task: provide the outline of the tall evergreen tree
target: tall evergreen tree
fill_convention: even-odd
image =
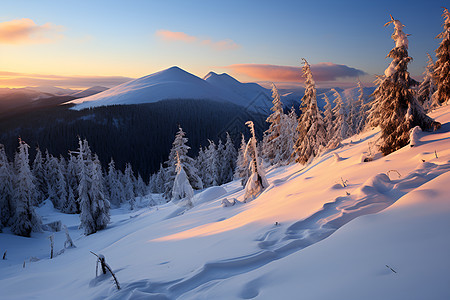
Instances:
[[[10,225],[11,220],[14,215],[14,211],[15,209],[13,201],[14,186],[13,186],[15,179],[13,170],[11,165],[6,155],[4,147],[1,143],[0,145],[0,227]]]
[[[245,153],[249,153],[250,159],[250,166],[251,174],[246,183],[245,188],[244,200],[246,202],[255,198],[266,188],[269,186],[268,182],[265,175],[265,172],[258,154],[257,144],[255,131],[254,129],[254,125],[252,121],[245,122],[250,127],[251,137],[247,145]]]
[[[35,179],[36,195],[36,200],[38,204],[45,200],[46,198],[46,190],[47,192],[46,182],[45,177],[46,179],[46,171],[44,157],[43,159],[42,153],[39,147],[36,149],[36,153],[35,158],[33,162],[32,168],[32,172]]]
[[[276,157],[280,154],[282,146],[281,136],[283,131],[282,125],[283,111],[283,107],[278,90],[272,82],[272,91],[273,105],[271,109],[272,113],[266,120],[270,125],[268,129],[265,131],[263,141],[263,155],[264,159],[268,160],[271,165],[276,164],[280,159]]]
[[[29,161],[29,155],[28,151],[29,147],[25,142],[19,139],[19,143],[18,152],[16,152],[14,163],[16,171],[16,178],[14,194],[15,212],[12,223],[11,230],[14,234],[22,236],[29,237],[32,231],[41,231],[41,222],[34,210],[33,205],[36,201],[34,197],[36,196],[34,181],[35,181],[30,168]]]
[[[358,112],[355,124],[356,132],[357,133],[359,133],[363,131],[365,127],[367,115],[367,106],[364,102],[364,92],[363,88],[362,83],[358,80],[357,84],[359,92],[358,98],[357,102]]]
[[[243,134],[241,136],[241,142],[236,162],[236,166],[234,176],[235,179],[241,179],[241,183],[243,187],[247,181],[249,176],[250,176],[248,165],[249,165],[249,159],[246,155],[245,149],[246,150],[247,143]]]
[[[433,95],[435,103],[447,103],[450,99],[450,13],[447,8],[444,8],[443,17],[444,18],[443,31],[435,38],[441,39],[441,42],[438,48],[435,50],[437,59],[434,68],[433,78],[436,86],[436,90]]]
[[[327,142],[332,139],[334,131],[333,130],[333,116],[332,107],[328,97],[325,93],[323,96],[326,104],[325,103],[324,110],[324,119],[323,117],[324,124],[326,131],[326,138]]]
[[[131,164],[127,162],[125,169],[124,174],[122,178],[122,182],[124,190],[124,198],[126,202],[129,202],[130,206],[131,211],[135,208],[135,196],[136,196],[134,192],[134,176]]]
[[[404,26],[399,20],[395,20],[391,15],[391,20],[384,25],[394,24],[394,32],[391,37],[395,42],[395,47],[389,52],[388,57],[393,58],[389,66],[385,71],[384,77],[379,77],[376,82],[378,86],[373,94],[375,98],[370,118],[373,125],[379,125],[381,128],[381,140],[380,149],[383,154],[386,155],[408,144],[410,135],[410,130],[416,126],[420,126],[423,130],[435,130],[440,127],[440,123],[436,122],[425,114],[421,106],[418,102],[412,89],[414,82],[411,78],[407,70],[407,66],[411,59],[408,55],[408,41],[407,36],[403,31]]]
[[[316,156],[321,150],[322,147],[326,146],[326,134],[323,119],[317,105],[315,82],[312,75],[310,67],[307,61],[303,59],[304,64],[302,68],[303,76],[305,79],[305,94],[301,101],[304,108],[301,116],[300,116],[297,128],[298,138],[294,146],[294,154],[296,161],[302,164],[307,163],[310,158]]]
[[[108,171],[105,179],[105,183],[107,190],[107,194],[109,198],[111,204],[116,205],[114,206],[119,206],[122,201],[123,198],[124,200],[123,189],[124,191],[123,185],[119,177],[120,173],[116,170],[114,161],[111,157],[111,161],[108,165]]]
[[[204,181],[205,187],[216,186],[219,184],[219,175],[220,177],[219,170],[219,158],[216,146],[214,142],[214,141],[209,140],[210,145],[206,148],[205,153],[206,160],[205,163],[205,169],[203,170],[204,174],[205,182]]]
[[[167,166],[165,182],[165,186],[164,197],[169,200],[171,199],[171,194],[173,187],[174,180],[176,175],[176,165],[177,161],[176,156],[178,152],[178,154],[187,174],[189,181],[191,185],[194,189],[203,189],[203,183],[198,175],[198,171],[194,165],[194,160],[190,157],[187,154],[190,147],[186,144],[188,140],[185,136],[185,133],[180,126],[179,130],[176,135],[170,152],[168,161],[166,162]]]
[[[184,200],[184,205],[192,208],[192,203],[191,199],[194,197],[194,192],[190,184],[182,162],[178,154],[177,156],[176,171],[176,175],[173,188],[171,201],[177,203],[181,200]]]

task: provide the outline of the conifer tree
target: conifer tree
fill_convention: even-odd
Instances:
[[[18,152],[16,152],[14,163],[16,171],[16,178],[14,194],[15,213],[12,222],[11,230],[14,234],[26,237],[30,236],[32,231],[41,231],[41,222],[34,210],[33,203],[36,202],[34,197],[36,196],[34,181],[35,181],[30,168],[28,151],[29,146],[19,138],[19,143]]]
[[[432,96],[435,91],[435,86],[433,77],[434,65],[433,59],[429,53],[427,53],[428,61],[427,65],[423,74],[424,76],[422,81],[419,86],[418,90],[418,94],[417,98],[419,102],[423,106],[426,111],[432,106]]]
[[[35,158],[33,162],[32,168],[32,172],[35,179],[36,194],[36,198],[37,204],[39,204],[46,199],[46,192],[47,190],[45,176],[46,178],[46,172],[44,159],[42,155],[42,153],[39,147],[36,149],[36,153]]]
[[[249,159],[246,155],[245,149],[246,150],[247,143],[243,134],[241,136],[241,142],[236,162],[236,167],[234,177],[236,179],[241,179],[241,183],[244,187],[250,175],[249,170]]]
[[[192,202],[191,200],[194,195],[194,192],[190,184],[182,162],[178,154],[177,153],[176,174],[172,194],[172,202],[178,203],[180,200],[184,200],[184,205],[192,208]]]
[[[108,200],[104,197],[102,181],[103,182],[101,166],[96,155],[93,157],[87,141],[79,139],[79,147],[77,152],[73,152],[78,155],[77,159],[78,179],[78,202],[80,205],[81,210],[80,217],[81,222],[80,227],[84,228],[85,235],[88,235],[96,232],[99,230],[104,229],[109,221],[109,211],[110,205]]]
[[[124,190],[123,185],[119,177],[120,173],[116,170],[114,161],[111,157],[111,161],[108,165],[108,171],[106,177],[105,184],[107,188],[110,203],[116,206],[120,206],[120,204],[124,198],[123,191]]]
[[[223,162],[224,148],[225,150],[224,145],[221,139],[219,139],[216,150],[217,152],[217,170],[218,174],[217,179],[217,185],[219,185],[223,184],[224,180],[224,167]]]
[[[300,116],[297,128],[298,138],[294,146],[294,154],[296,161],[302,164],[307,163],[310,158],[316,156],[326,144],[326,136],[325,129],[322,117],[317,105],[315,83],[311,71],[310,66],[307,61],[303,59],[304,64],[302,68],[303,76],[305,79],[305,94],[301,101],[304,108],[301,116]]]
[[[123,186],[124,190],[124,200],[130,203],[130,208],[132,211],[135,207],[135,196],[136,196],[134,192],[134,176],[132,168],[130,163],[127,163],[125,169],[122,181]]]
[[[246,202],[255,198],[266,188],[269,186],[268,182],[265,176],[265,172],[258,154],[257,144],[253,121],[249,121],[245,123],[250,127],[251,137],[247,145],[246,150],[245,157],[249,152],[250,160],[250,168],[251,174],[246,183],[245,188],[244,201]]]
[[[232,140],[228,132],[226,134],[226,139],[224,151],[222,157],[222,183],[226,183],[232,181],[233,179],[233,175],[237,156],[237,152],[234,145]]]
[[[329,148],[334,148],[338,146],[342,140],[346,138],[348,133],[348,124],[346,120],[347,116],[345,105],[340,94],[334,89],[331,89],[335,98],[334,102],[336,106],[333,108],[334,122],[334,127],[333,129],[334,135],[329,144]]]
[[[180,126],[179,130],[176,135],[169,156],[169,160],[166,162],[167,166],[165,182],[165,186],[164,197],[169,200],[171,199],[171,194],[173,187],[174,180],[176,175],[176,154],[177,152],[183,165],[188,178],[191,185],[194,189],[203,189],[203,183],[198,175],[198,171],[194,164],[194,160],[190,157],[187,154],[190,147],[186,144],[188,140],[185,136],[185,133]]]
[[[78,190],[77,159],[69,150],[69,156],[67,164],[67,169],[65,173],[68,192],[68,205],[63,209],[65,213],[80,213],[80,206],[78,200]],[[71,200],[73,196],[73,201]]]
[[[444,19],[443,30],[436,38],[441,40],[439,47],[435,50],[437,59],[435,63],[433,76],[436,87],[436,90],[433,95],[434,100],[433,102],[442,104],[443,103],[447,103],[450,99],[450,13],[447,8],[444,8],[444,11],[442,15]]]
[[[206,148],[205,153],[206,160],[205,163],[205,169],[203,170],[204,174],[205,182],[205,187],[216,186],[219,184],[219,158],[216,146],[214,142],[214,141],[209,140],[210,145]]]
[[[272,113],[266,120],[270,125],[268,129],[265,131],[263,141],[263,157],[270,162],[269,163],[273,165],[279,161],[278,155],[280,154],[282,145],[281,136],[283,131],[282,124],[283,111],[283,107],[278,90],[272,82],[272,91],[273,105],[271,109]]]
[[[364,92],[363,88],[362,83],[358,80],[357,84],[359,92],[357,103],[357,117],[355,123],[356,133],[359,133],[363,131],[366,123],[367,113],[367,105],[365,105],[364,100]]]
[[[323,97],[325,101],[324,112],[324,118],[323,118],[326,134],[326,138],[327,142],[331,140],[333,136],[334,131],[333,130],[333,116],[332,107],[328,97],[325,93]]]
[[[389,52],[388,57],[393,58],[389,66],[385,71],[385,75],[377,79],[377,87],[373,94],[375,99],[371,112],[370,120],[372,125],[379,125],[381,128],[381,139],[380,150],[385,155],[397,150],[408,144],[410,135],[410,130],[416,126],[420,126],[423,131],[434,130],[440,127],[440,123],[436,122],[426,115],[416,98],[412,86],[415,82],[411,78],[407,70],[407,66],[411,59],[408,55],[408,41],[407,36],[403,31],[404,26],[399,20],[395,20],[391,15],[391,21],[385,24],[385,27],[392,23],[394,26],[394,32],[391,37],[395,42],[395,47]]]
[[[14,215],[15,208],[13,203],[14,181],[15,181],[14,174],[12,167],[7,157],[5,152],[4,145],[0,144],[0,227],[9,225]]]

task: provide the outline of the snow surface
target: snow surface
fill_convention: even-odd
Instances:
[[[125,83],[100,93],[84,98],[77,99],[72,101],[76,105],[74,109],[79,110],[92,107],[115,105],[136,104],[151,103],[163,100],[176,99],[204,99],[224,102],[229,102],[246,107],[250,107],[253,111],[259,110],[262,103],[270,109],[271,103],[270,93],[268,91],[256,84],[243,84],[226,74],[218,75],[212,72],[202,79],[177,67],[171,67],[171,68]]]
[[[343,146],[320,156],[305,167],[297,164],[267,170],[267,176],[270,186],[251,203],[242,203],[244,192],[239,181],[207,189],[194,195],[192,210],[170,203],[128,211],[127,206],[112,210],[111,224],[106,229],[89,236],[82,236],[77,215],[64,215],[55,210],[48,201],[36,211],[44,218],[44,223],[59,220],[67,226],[77,248],[70,249],[50,260],[49,232],[34,233],[30,239],[11,235],[7,227],[0,236],[0,254],[7,250],[7,260],[0,260],[0,299],[301,299],[450,299],[448,276],[450,268],[450,172],[450,109],[447,105],[431,114],[443,125],[436,133],[421,132],[414,147],[407,146],[387,156],[373,155],[374,161],[361,162],[361,155],[370,156],[379,135],[379,130],[371,130],[343,141]],[[88,251],[103,254],[122,285],[119,292],[115,287],[109,275],[95,276],[96,258]],[[65,232],[56,232],[55,237],[56,252],[63,248]],[[222,207],[224,198],[237,200],[235,205]],[[138,200],[138,205],[145,206],[150,198]]]

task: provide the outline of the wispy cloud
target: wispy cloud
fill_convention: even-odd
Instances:
[[[33,20],[26,18],[18,19],[0,23],[0,44],[30,44],[49,43],[61,38],[62,38],[61,30],[65,29],[61,26],[55,25],[50,23],[46,23],[42,25],[37,25]]]
[[[239,48],[241,46],[230,39],[215,41],[209,38],[202,38],[190,35],[183,32],[177,32],[166,30],[158,30],[155,34],[156,36],[164,41],[169,42],[181,42],[206,46],[212,48],[212,49],[221,51],[226,50],[234,50]]]
[[[304,81],[302,74],[301,67],[284,66],[264,64],[237,64],[233,65],[227,66],[225,68],[230,70],[235,73],[245,75],[257,80],[279,82],[300,82]],[[322,82],[326,82],[338,80],[340,78],[345,78],[356,77],[366,75],[364,71],[343,65],[328,62],[311,65],[311,70],[313,74],[315,81]]]
[[[132,78],[117,76],[62,76],[54,75],[32,74],[0,71],[0,86],[16,87],[21,86],[55,86],[60,87],[83,88],[95,86],[112,87],[126,82],[132,80]]]

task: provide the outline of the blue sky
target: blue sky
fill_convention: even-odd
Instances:
[[[413,59],[410,68],[410,73],[419,80],[426,64],[426,53],[434,54],[439,42],[433,38],[442,30],[442,6],[447,4],[441,1],[222,1],[47,1],[0,0],[0,72],[11,74],[11,78],[0,77],[0,86],[29,83],[24,79],[39,74],[42,82],[49,78],[42,75],[55,75],[66,78],[65,84],[70,86],[70,77],[75,76],[91,78],[99,76],[105,80],[111,77],[140,77],[176,65],[198,76],[202,77],[211,70],[217,72],[227,72],[242,81],[280,81],[278,77],[262,76],[263,68],[257,73],[236,66],[246,66],[250,64],[299,67],[303,56],[313,65],[325,62],[340,65],[366,73],[351,72],[350,76],[318,81],[318,85],[338,86],[351,84],[359,78],[370,85],[374,74],[381,74],[390,62],[385,57],[394,44],[390,37],[393,27],[383,28],[390,14],[406,25],[405,32],[411,34],[409,52]],[[1,25],[15,20],[32,28],[34,32],[11,41],[1,36]]]

